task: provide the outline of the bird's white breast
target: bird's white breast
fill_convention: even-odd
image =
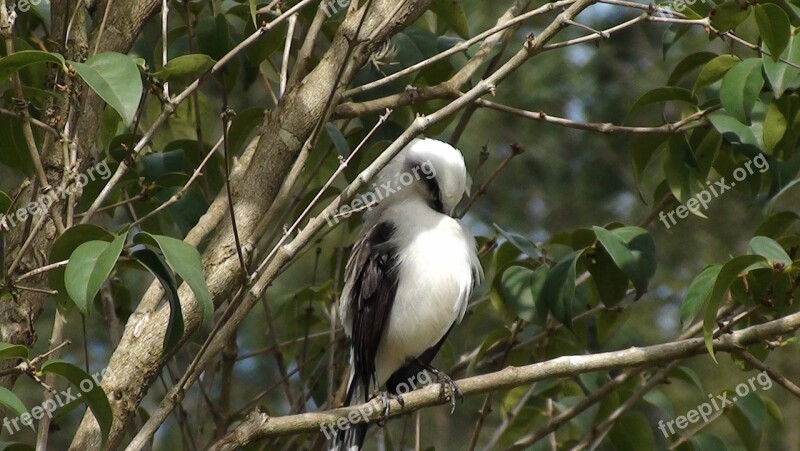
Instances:
[[[398,369],[410,360],[417,357],[440,340],[452,325],[463,317],[473,283],[473,272],[471,264],[474,260],[475,247],[474,240],[459,221],[413,202],[395,210],[391,219],[395,225],[395,240],[399,250],[399,281],[388,325],[382,337],[376,357],[377,379],[381,385]]]

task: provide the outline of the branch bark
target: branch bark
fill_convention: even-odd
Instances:
[[[564,356],[547,361],[519,367],[508,367],[496,372],[468,378],[457,381],[464,396],[473,396],[497,390],[508,389],[547,379],[567,377],[590,372],[658,365],[676,360],[703,354],[705,350],[703,338],[694,338],[669,343],[590,355]],[[376,399],[360,405],[318,412],[278,417],[271,417],[257,410],[250,413],[242,423],[211,448],[215,451],[234,450],[260,438],[319,431],[322,425],[335,424],[341,418],[358,418],[351,423],[364,422],[363,415],[371,422],[380,419],[383,411],[380,399]],[[714,349],[719,352],[735,353],[749,345],[774,337],[800,330],[800,312],[786,317],[726,334],[714,340]],[[403,406],[396,400],[390,400],[390,417],[396,417],[428,407],[445,404],[449,401],[440,397],[441,389],[439,384],[432,384],[403,396]]]

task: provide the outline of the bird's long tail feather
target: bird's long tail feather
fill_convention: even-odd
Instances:
[[[353,424],[348,422],[345,428],[337,428],[333,439],[330,446],[329,451],[360,451],[363,445],[369,425],[368,423],[363,423]],[[358,379],[351,374],[347,392],[344,403],[345,407],[355,403],[366,402],[366,391]]]

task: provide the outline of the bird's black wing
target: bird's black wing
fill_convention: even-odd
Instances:
[[[352,322],[351,329],[353,356],[353,379],[345,402],[349,404],[356,388],[360,383],[366,398],[371,382],[375,382],[376,374],[375,359],[382,334],[388,323],[398,284],[397,251],[391,240],[395,228],[390,222],[381,222],[371,227],[359,240],[354,247],[348,267],[348,279],[351,284],[348,315]]]

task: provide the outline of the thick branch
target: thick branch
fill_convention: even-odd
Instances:
[[[496,372],[464,379],[457,382],[465,397],[502,389],[508,389],[546,379],[568,377],[590,372],[656,365],[705,353],[703,338],[694,338],[659,345],[608,352],[591,355],[565,356],[543,362],[520,367],[508,367]],[[321,425],[334,424],[340,418],[347,418],[351,412],[359,412],[359,422],[363,422],[360,415],[365,415],[370,421],[379,420],[382,414],[381,401],[377,399],[360,405],[326,411],[279,417],[271,417],[257,411],[252,413],[234,430],[212,447],[216,451],[236,449],[260,438],[319,431]],[[793,332],[800,328],[800,312],[790,316],[723,335],[714,341],[714,349],[719,352],[737,352],[747,346],[774,337]],[[390,401],[391,416],[399,416],[424,408],[444,404],[449,401],[440,398],[440,385],[433,384],[403,396],[404,406],[394,399]]]

